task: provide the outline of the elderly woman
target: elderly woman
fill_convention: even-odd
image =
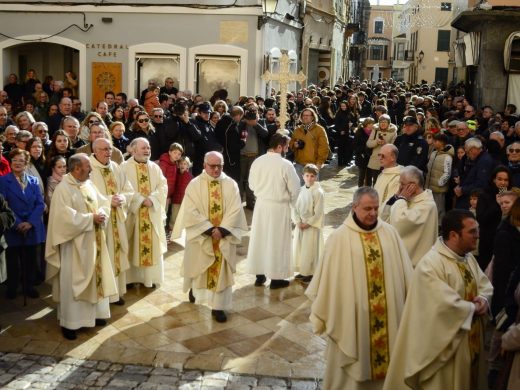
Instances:
[[[397,127],[393,124],[391,122],[390,116],[386,114],[379,115],[378,123],[373,126],[373,129],[366,143],[367,148],[371,149],[371,153],[367,168],[366,180],[368,186],[373,186],[381,170],[381,166],[378,155],[382,146],[386,144],[393,144],[397,136]]]
[[[17,135],[19,131],[18,127],[14,125],[11,125],[6,128],[4,133],[5,139],[4,143],[3,144],[3,156],[7,156],[12,149],[15,148],[16,136]]]
[[[33,126],[33,133],[34,137],[38,137],[41,141],[44,148],[44,153],[48,153],[47,152],[52,144],[49,138],[49,134],[48,125],[44,122],[36,122]]]
[[[27,151],[16,148],[9,153],[12,172],[0,178],[0,192],[6,200],[10,208],[15,214],[15,225],[4,233],[8,246],[6,254],[8,279],[6,297],[12,300],[16,297],[21,279],[24,294],[32,298],[38,298],[40,293],[34,288],[37,269],[38,246],[45,241],[45,230],[43,222],[44,205],[43,196],[39,186],[38,179],[26,173],[26,167],[30,160],[30,155]]]
[[[22,111],[15,116],[15,121],[19,129],[22,130],[32,131],[32,126],[34,125],[35,121],[34,117],[33,116],[30,112],[26,111]]]

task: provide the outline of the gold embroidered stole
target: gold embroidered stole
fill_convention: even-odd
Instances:
[[[471,388],[477,388],[478,383],[479,365],[480,346],[481,340],[481,322],[478,316],[474,315],[472,321],[471,327],[468,336],[468,340],[471,362]],[[464,283],[465,292],[464,295],[464,300],[471,302],[478,294],[476,281],[467,262],[456,261],[459,270]]]
[[[103,236],[103,232],[100,226],[96,224],[94,224],[96,247],[95,268],[95,272],[97,295],[99,299],[104,297],[102,282],[101,255],[101,246],[104,238]],[[96,213],[98,206],[95,193],[88,185],[83,184],[78,187],[85,201],[87,206],[87,210],[91,213]]]
[[[370,356],[372,376],[372,380],[381,380],[385,378],[388,368],[390,358],[388,328],[387,309],[386,295],[384,275],[384,262],[382,248],[377,233],[360,233],[361,240],[364,253],[367,284],[369,311],[370,341]]]
[[[114,256],[115,276],[119,276],[121,269],[121,242],[118,228],[117,217],[117,207],[111,207],[111,216],[110,216],[112,227],[112,233],[114,245]],[[112,169],[108,168],[101,168],[101,171],[105,186],[106,194],[112,196],[117,194],[117,184]]]
[[[214,180],[209,183],[208,189],[209,193],[209,219],[213,226],[219,227],[223,217],[222,192],[221,181]],[[216,291],[222,263],[223,257],[219,247],[220,240],[212,238],[212,243],[215,259],[211,266],[207,269],[207,287],[209,290]]]
[[[154,265],[153,261],[152,244],[152,225],[149,212],[149,208],[143,205],[141,205],[138,216],[139,236],[139,266],[146,267]],[[137,179],[138,191],[142,196],[147,197],[151,194],[151,186],[149,173],[147,163],[136,163],[137,175]]]

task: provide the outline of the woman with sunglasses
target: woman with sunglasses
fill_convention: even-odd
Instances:
[[[94,125],[99,125],[106,129],[107,129],[107,127],[101,116],[96,112],[89,112],[91,113],[87,114],[80,127],[81,127],[79,137],[85,141],[88,142],[90,132],[89,129],[90,126],[96,124]]]
[[[158,143],[158,139],[153,125],[151,119],[148,114],[144,111],[137,112],[136,119],[130,129],[128,136],[129,139],[132,140],[136,138],[143,137],[149,141],[151,149],[151,161],[157,161],[160,156],[160,152]]]

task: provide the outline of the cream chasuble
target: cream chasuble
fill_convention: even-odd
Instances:
[[[158,165],[152,162],[139,163],[132,157],[121,165],[122,170],[135,191],[129,206],[128,215],[126,225],[129,242],[129,256],[130,268],[127,272],[127,283],[139,282],[150,288],[153,284],[160,285],[163,281],[163,255],[167,249],[166,237],[164,228],[166,199],[167,195],[167,182]],[[152,203],[152,207],[145,207],[142,203],[147,197]]]
[[[491,284],[470,253],[464,259],[451,251],[439,238],[432,249],[421,259],[415,269],[394,350],[392,352],[389,370],[385,384],[385,389],[390,390],[408,388],[426,390],[448,389],[453,390],[482,390],[487,389],[486,373],[482,350],[483,346],[482,317],[474,316],[472,300],[477,295],[490,300],[492,295],[492,288]],[[467,323],[470,315],[473,316],[468,327]]]
[[[182,230],[186,230],[185,250],[181,274],[184,278],[184,292],[192,288],[198,303],[206,303],[216,310],[226,310],[230,308],[231,300],[231,288],[234,283],[233,274],[236,269],[236,247],[240,242],[248,227],[243,210],[237,184],[229,177],[223,173],[216,180],[203,171],[200,175],[190,182],[186,190],[185,196],[173,232],[172,237],[179,237]],[[213,240],[211,236],[203,234],[215,226],[219,226],[232,233],[217,241]]]
[[[324,253],[306,293],[313,300],[310,319],[316,333],[328,334],[327,364],[324,381],[324,389],[381,389],[383,384],[405,301],[408,285],[412,272],[412,265],[402,242],[394,228],[379,219],[375,228],[368,231],[358,227],[351,214],[345,221],[328,239],[325,245]]]

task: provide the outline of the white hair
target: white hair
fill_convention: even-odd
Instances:
[[[479,138],[472,137],[465,141],[465,147],[468,151],[469,150],[473,148],[482,149],[483,146],[482,143]]]

